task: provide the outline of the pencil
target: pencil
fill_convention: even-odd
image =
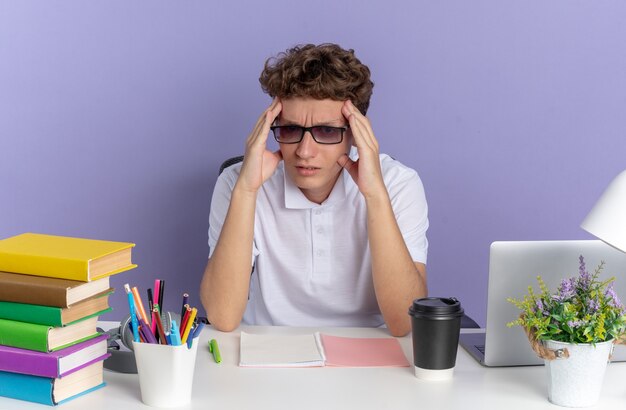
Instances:
[[[189,335],[189,333],[194,321],[197,314],[197,308],[193,307],[190,314],[181,339],[182,344],[185,344]]]
[[[190,312],[191,314],[191,309],[189,305],[184,306],[186,307],[185,313],[183,317],[181,317],[179,332],[181,338],[188,320],[189,316]]]
[[[164,331],[162,323],[158,309],[158,305],[156,305],[153,309],[153,315],[155,319],[156,324],[159,338],[161,344],[167,344],[167,342]]]
[[[189,296],[187,293],[183,293],[182,307],[181,312],[181,321],[184,316],[186,309],[186,307],[184,307],[188,304],[188,300]]]

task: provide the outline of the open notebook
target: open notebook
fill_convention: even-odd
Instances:
[[[242,332],[240,348],[240,367],[318,367],[325,366],[348,367],[409,367],[408,362],[397,339],[393,338],[362,338],[340,337],[319,333],[299,335],[253,334]]]

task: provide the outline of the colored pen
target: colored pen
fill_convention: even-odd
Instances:
[[[127,293],[129,307],[131,320],[131,326],[133,333],[133,338],[135,342],[139,343],[140,341],[139,334],[137,317],[135,312],[134,297],[132,293],[128,284],[124,284],[124,288]]]
[[[216,340],[215,339],[211,339],[209,343],[209,349],[213,356],[216,363],[220,363],[221,361],[221,357],[218,345]]]

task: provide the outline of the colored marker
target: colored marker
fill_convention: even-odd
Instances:
[[[218,345],[216,340],[215,339],[211,339],[209,343],[209,349],[212,354],[214,359],[216,363],[220,363],[221,361],[221,357]]]
[[[181,345],[181,341],[178,327],[175,320],[172,320],[171,323],[170,337],[171,339],[171,345],[176,346]]]

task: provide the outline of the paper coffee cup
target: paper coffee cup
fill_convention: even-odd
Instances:
[[[139,378],[142,402],[147,405],[155,407],[176,407],[184,405],[190,402],[191,398],[196,356],[198,344],[198,340],[194,339],[192,346],[189,350],[186,344],[176,346],[133,342],[133,346]]]
[[[409,310],[412,324],[412,338],[415,373],[416,377],[426,380],[444,380],[452,378],[457,353],[461,319],[464,312],[459,301],[454,298],[427,297],[415,300]]]

